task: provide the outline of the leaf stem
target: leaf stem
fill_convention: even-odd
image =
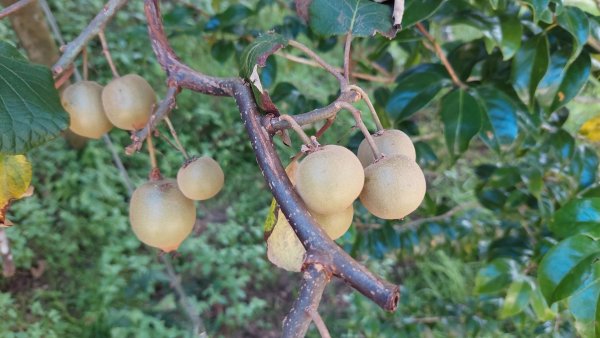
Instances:
[[[348,83],[350,78],[350,74],[351,54],[351,48],[352,36],[351,32],[348,32],[346,36],[345,42],[344,53],[344,74],[346,82]]]
[[[326,62],[319,56],[307,46],[295,40],[289,40],[288,43],[291,46],[300,50],[310,57],[316,62],[324,69],[336,77],[340,83],[340,85],[343,89],[347,86],[348,82],[346,78],[342,74],[336,70],[336,68]]]

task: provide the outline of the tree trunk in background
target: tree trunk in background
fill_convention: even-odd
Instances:
[[[36,0],[9,16],[12,26],[18,37],[20,44],[26,52],[29,59],[32,62],[45,65],[51,67],[59,57],[59,50],[57,45],[48,26],[45,15],[41,7]],[[73,133],[69,130],[64,131],[64,137],[73,148],[80,149],[85,146],[87,139]],[[18,0],[0,0],[3,6],[9,6]]]

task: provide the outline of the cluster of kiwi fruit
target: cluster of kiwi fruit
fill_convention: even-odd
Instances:
[[[351,227],[353,217],[353,202],[358,198],[370,213],[382,219],[401,219],[416,210],[424,198],[426,190],[426,182],[423,172],[417,163],[415,149],[409,137],[402,130],[381,130],[371,137],[381,153],[376,156],[365,138],[358,148],[358,156],[342,146],[334,145],[317,146],[292,170],[288,170],[288,175],[314,218],[333,241],[341,236]],[[290,271],[300,271],[305,250],[282,213],[278,210],[276,223],[267,240],[267,249],[268,257],[275,265]]]
[[[176,250],[193,229],[196,218],[196,208],[193,200],[204,200],[214,197],[224,185],[224,174],[219,164],[211,158],[205,156],[187,160],[178,171],[177,180],[162,178],[158,171],[152,173],[149,181],[137,188],[131,196],[129,212],[132,229],[139,240],[146,244],[168,252]],[[144,78],[135,74],[130,74],[114,79],[104,87],[93,81],[80,81],[64,89],[61,99],[63,106],[70,116],[70,128],[74,133],[89,138],[97,139],[115,127],[130,131],[142,128],[147,124],[151,116],[156,99],[156,95],[153,89]]]

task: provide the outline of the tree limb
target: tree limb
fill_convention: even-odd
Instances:
[[[19,0],[13,4],[6,7],[0,11],[0,19],[2,19],[8,16],[21,9],[29,4],[35,0]]]

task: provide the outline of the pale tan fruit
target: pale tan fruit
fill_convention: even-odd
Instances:
[[[365,170],[365,184],[360,199],[364,206],[374,215],[380,218],[387,219],[400,219],[417,209],[425,196],[426,188],[426,181],[422,171],[416,162],[403,155],[395,155],[397,156],[387,157],[369,166]]]
[[[81,81],[67,87],[62,94],[61,101],[64,108],[69,114],[70,118],[70,130],[76,134],[87,138],[98,139],[104,134],[110,131],[113,126],[107,117],[104,111],[101,96],[103,87],[97,83],[92,81]]]
[[[146,244],[160,249],[166,252],[176,250],[184,239],[190,234],[194,226],[196,218],[196,208],[193,201],[187,198],[179,191],[176,181],[171,178],[157,181],[150,181],[137,188],[132,195],[129,212],[132,229],[140,241]]]
[[[358,158],[350,151],[342,146],[334,145],[326,145],[311,153],[299,164],[296,174],[296,189],[310,210],[322,214],[336,213],[347,209],[360,194],[364,183],[364,171]]]
[[[181,167],[177,175],[177,181],[179,188],[186,197],[195,200],[205,200],[213,197],[221,190],[224,184],[224,174],[218,162],[207,156],[194,159]]]
[[[138,75],[134,74],[130,74],[113,79],[102,91],[102,101],[107,117],[116,127],[126,130],[133,130],[142,128],[147,124],[152,113],[153,106],[156,102],[156,94],[152,88],[145,79]]]
[[[335,240],[343,236],[348,230],[352,224],[354,211],[353,205],[350,205],[348,208],[340,212],[329,214],[320,214],[311,211],[311,213],[315,219],[331,239]]]
[[[267,256],[270,261],[277,266],[288,271],[297,272],[301,271],[305,253],[305,249],[296,235],[291,226],[281,211],[278,211],[278,219],[267,240]]]
[[[377,134],[371,135],[380,152],[389,157],[396,155],[404,155],[414,161],[416,160],[416,152],[413,144],[408,135],[401,131],[394,129],[386,130],[381,134]],[[374,162],[373,152],[366,139],[363,139],[358,148],[357,155],[364,168]]]

